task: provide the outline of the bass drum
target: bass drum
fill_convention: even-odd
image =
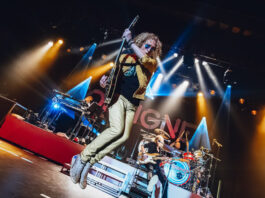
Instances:
[[[180,158],[172,158],[172,160],[170,161],[168,161],[162,164],[164,172],[164,174],[170,183],[181,186],[182,185],[186,184],[189,180],[191,175],[190,168],[187,162],[180,161]]]

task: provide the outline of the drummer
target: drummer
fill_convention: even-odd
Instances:
[[[185,151],[186,149],[186,145],[183,141],[182,139],[178,138],[170,144],[170,146],[178,150],[180,150]]]

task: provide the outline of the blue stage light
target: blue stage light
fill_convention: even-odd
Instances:
[[[101,122],[102,125],[105,125],[106,123],[105,119],[104,121],[103,119]]]
[[[52,103],[52,107],[55,109],[59,109],[60,107],[61,106],[57,103]]]
[[[226,87],[231,89],[232,86],[230,85],[226,85],[228,86]]]

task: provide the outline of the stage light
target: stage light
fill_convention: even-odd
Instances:
[[[113,61],[112,63],[111,61],[110,66],[113,67],[114,65]]]
[[[110,61],[111,61],[118,55],[119,51],[119,49],[117,49],[113,51],[108,54],[105,55],[103,60],[102,58],[101,58],[95,61],[94,59],[94,62],[93,67],[100,66],[105,64]]]
[[[222,97],[223,95],[223,90],[220,85],[216,76],[211,69],[208,63],[204,61],[202,64],[203,64],[203,66],[205,69],[208,75],[212,81],[218,92]]]
[[[182,56],[178,61],[176,64],[169,72],[165,77],[164,80],[165,82],[169,80],[169,79],[179,68],[182,64],[184,60],[184,56]]]
[[[163,112],[169,113],[176,109],[178,109],[179,105],[180,105],[184,95],[189,85],[189,81],[183,81],[170,95],[161,105],[159,108],[160,111]],[[173,107],[175,108],[172,108]]]
[[[58,42],[59,44],[63,44],[63,40],[61,39],[59,39]]]
[[[200,97],[204,96],[203,95],[203,93],[202,92],[198,92],[197,96]]]
[[[201,68],[199,64],[199,62],[197,58],[195,58],[195,66],[194,64],[196,72],[200,87],[201,90],[205,97],[209,96],[208,95],[208,91],[207,93],[206,85],[202,74]]]
[[[46,42],[40,46],[34,48],[23,53],[18,57],[15,57],[15,61],[11,62],[9,67],[10,67],[9,71],[7,75],[10,80],[12,79],[12,82],[27,83],[28,83],[33,80],[38,80],[40,75],[44,72],[41,69],[43,60],[46,59],[47,54],[54,48],[52,48],[53,42],[51,41],[47,42]]]
[[[92,83],[97,82],[99,81],[102,76],[103,75],[107,72],[113,67],[109,65],[111,64],[109,63],[101,66],[93,67],[91,67],[86,69],[75,73],[69,77],[69,78],[65,80],[65,87],[70,88],[79,83],[80,83],[80,81],[84,80],[90,76],[92,77]]]
[[[173,54],[162,61],[162,65],[164,65],[170,61],[178,57],[178,55],[179,54],[175,53]],[[174,54],[175,54],[175,55],[174,56]],[[176,57],[176,55],[177,55],[177,56]]]
[[[104,60],[108,57],[104,54],[103,53],[101,57],[102,59],[103,60]]]
[[[227,88],[231,89],[232,86],[231,85],[227,85]]]
[[[189,81],[187,80],[186,80],[183,82],[184,86],[188,86],[189,85]]]
[[[211,90],[210,93],[211,95],[215,95],[215,91],[213,90]]]
[[[52,47],[54,43],[51,41],[49,41],[48,44],[49,47]]]
[[[59,109],[60,107],[61,106],[57,103],[53,103],[52,106],[54,109]]]
[[[240,104],[244,104],[245,100],[242,98],[240,98],[239,101]]]
[[[256,110],[252,110],[251,113],[254,117],[257,113],[257,111]]]
[[[80,47],[80,49],[78,50],[83,51],[84,49],[84,47]]]
[[[207,116],[207,117],[211,117],[210,110],[210,106],[207,106],[207,102],[205,97],[204,96],[202,92],[198,92],[197,95],[197,106],[196,117],[196,121],[198,121],[202,119],[202,117]]]
[[[187,88],[188,88],[189,82],[187,81],[185,81],[181,83],[173,92],[174,93],[171,93],[172,98],[176,98],[180,97],[184,95]]]
[[[189,149],[192,150],[192,149],[197,150],[201,148],[205,148],[209,150],[211,150],[211,147],[209,139],[208,129],[206,119],[207,118],[203,117],[202,118],[199,124],[190,141],[189,142]]]
[[[120,38],[118,39],[117,39],[105,42],[98,45],[98,48],[101,47],[114,44],[121,42],[123,40]]]
[[[67,48],[67,52],[70,53],[71,51],[70,47],[68,50]]]
[[[159,67],[162,73],[165,75],[165,71],[162,63],[159,57],[156,58],[156,59]]]
[[[163,78],[163,74],[160,73],[160,75],[159,73],[153,85],[151,91],[152,89],[151,93],[152,91],[152,96],[156,95],[157,92],[161,84]]]

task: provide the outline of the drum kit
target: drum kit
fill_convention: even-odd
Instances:
[[[206,197],[209,190],[208,186],[210,177],[213,160],[221,161],[210,153],[208,149],[201,147],[201,149],[184,152],[166,145],[166,151],[168,151],[166,155],[171,155],[160,163],[160,167],[164,175],[167,179],[167,181],[171,183],[187,190],[193,193]],[[142,134],[143,140],[139,143],[142,145],[151,141],[158,135],[162,135],[166,139],[170,137],[166,132],[160,129],[154,129],[156,135],[150,133],[146,134]]]
[[[207,180],[208,180],[210,172],[209,168],[210,158],[207,149],[202,148],[192,152],[182,152],[182,155],[177,157],[172,157],[167,161],[161,162],[161,168],[164,172],[164,174],[168,180],[168,181],[185,189],[194,193],[199,193],[202,189],[207,188],[206,184],[208,184]]]

